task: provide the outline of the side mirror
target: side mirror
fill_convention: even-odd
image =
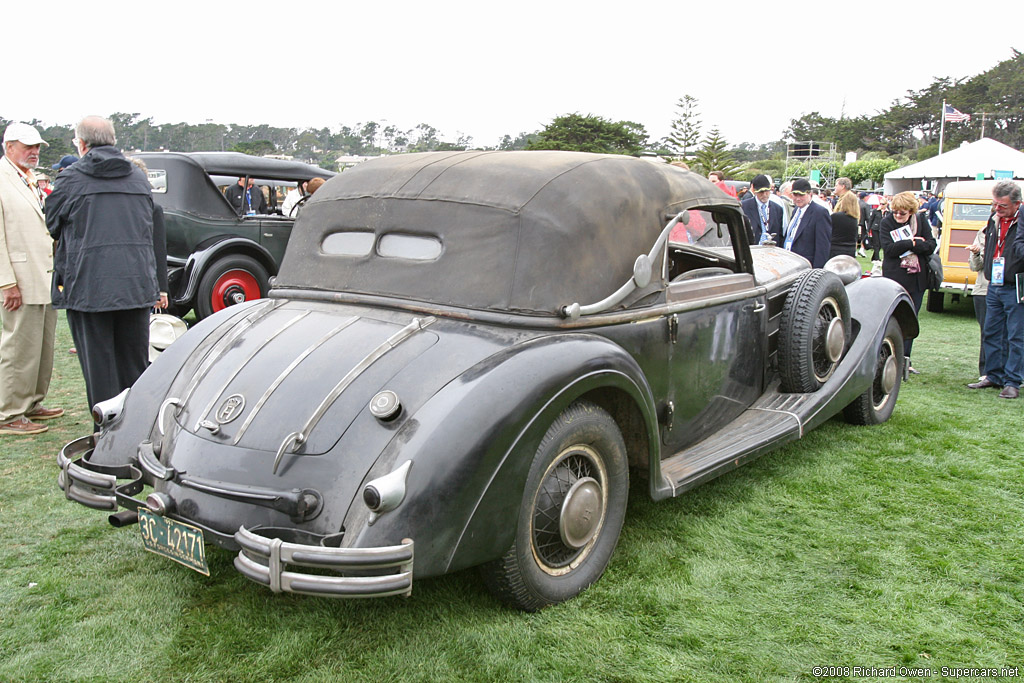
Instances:
[[[638,256],[635,262],[633,272],[633,279],[639,289],[645,287],[650,283],[652,276],[652,259],[647,255],[643,254]]]

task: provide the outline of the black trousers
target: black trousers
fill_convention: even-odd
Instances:
[[[925,290],[917,290],[913,291],[907,291],[913,301],[915,312],[919,313],[922,305],[925,293]],[[906,339],[904,342],[904,354],[908,359],[911,355],[914,339]]]
[[[149,325],[150,308],[146,308],[99,312],[86,312],[67,310],[67,319],[85,380],[89,407],[117,395],[134,383],[146,368],[148,363]]]

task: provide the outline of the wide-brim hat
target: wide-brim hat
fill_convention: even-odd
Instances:
[[[167,314],[151,314],[149,328],[149,362],[152,363],[160,354],[164,350],[187,331],[187,324],[178,317]]]

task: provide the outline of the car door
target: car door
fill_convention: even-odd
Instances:
[[[765,290],[757,285],[750,267],[749,250],[738,211],[691,210],[687,233],[669,247],[666,300],[669,306],[669,402],[671,418],[663,424],[663,454],[669,456],[715,433],[746,410],[762,394],[767,354],[767,315]]]

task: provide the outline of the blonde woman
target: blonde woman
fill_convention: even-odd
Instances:
[[[891,204],[892,212],[881,221],[880,228],[881,247],[883,254],[882,275],[903,285],[914,302],[915,310],[919,312],[927,286],[927,257],[935,251],[936,245],[927,216],[927,212],[918,212],[919,203],[913,192],[901,192],[894,197]],[[911,365],[911,354],[913,339],[906,339],[904,346],[906,365],[911,373],[918,374]]]
[[[855,193],[851,191],[847,191],[840,197],[832,214],[832,236],[830,258],[839,255],[856,256],[858,225],[860,217],[859,201]]]

